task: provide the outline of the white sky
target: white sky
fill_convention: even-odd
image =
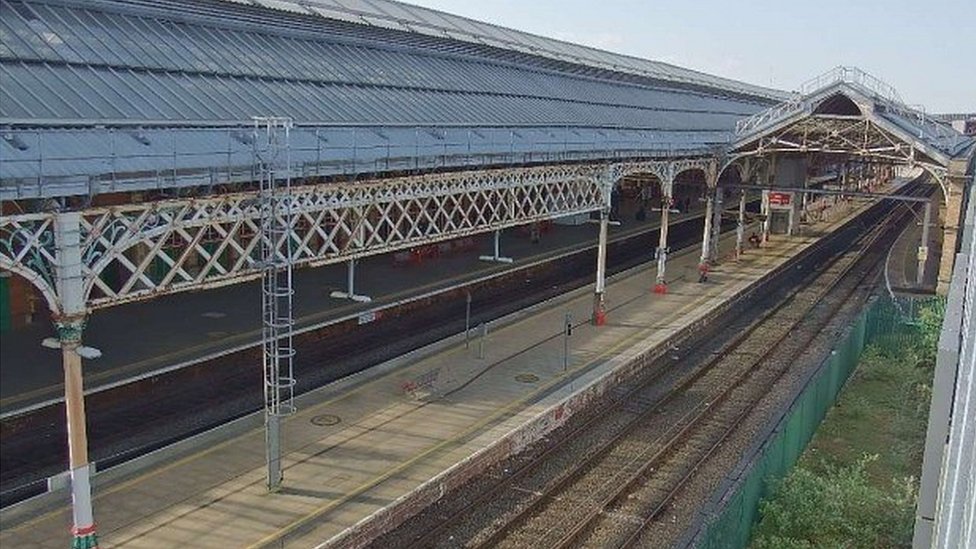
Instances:
[[[546,36],[674,64],[756,84],[794,90],[805,81],[838,65],[855,65],[895,86],[908,104],[921,104],[930,112],[976,112],[976,0],[709,0],[406,0],[412,3]]]

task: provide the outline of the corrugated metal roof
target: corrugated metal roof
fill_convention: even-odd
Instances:
[[[673,65],[621,54],[532,34],[427,8],[389,0],[224,0],[229,2],[252,5],[299,14],[316,14],[324,17],[482,44],[610,70],[633,73],[637,75],[676,82],[691,83],[774,99],[783,99],[787,95],[782,91],[715,76]]]
[[[0,187],[4,198],[159,188],[239,181],[248,178],[252,155],[240,128],[257,115],[290,116],[297,125],[293,146],[296,169],[301,173],[327,175],[438,167],[442,168],[562,160],[585,160],[706,149],[726,140],[736,121],[771,103],[762,90],[661,64],[648,63],[393,2],[349,0],[311,2],[223,0],[0,0]]]
[[[901,138],[911,143],[932,149],[945,157],[941,161],[961,155],[974,145],[975,140],[956,131],[949,123],[937,116],[930,115],[916,107],[906,105],[895,88],[882,80],[856,67],[838,66],[808,81],[789,99],[740,121],[736,128],[736,137],[741,145],[769,132],[776,131],[816,114],[816,109],[824,102],[837,95],[856,98],[856,102],[868,107],[865,116],[887,125],[901,134]]]
[[[906,111],[899,109],[892,109],[889,105],[887,109],[883,107],[875,110],[881,117],[896,125],[914,138],[935,148],[951,158],[959,156],[971,147],[976,139],[958,132],[948,123],[934,118],[917,111]]]
[[[343,41],[322,28],[318,35],[291,35],[274,28],[261,32],[205,19],[187,20],[177,9],[170,20],[161,17],[163,1],[147,12],[134,3],[102,1],[83,7],[54,3],[1,0],[0,5],[0,77],[6,83],[0,91],[0,122],[30,124],[164,124],[197,125],[238,122],[260,113],[294,117],[297,123],[456,124],[556,124],[727,129],[735,118],[755,112],[760,105],[741,98],[598,79],[482,58]]]

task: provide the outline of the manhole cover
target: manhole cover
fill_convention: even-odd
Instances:
[[[534,374],[530,374],[524,373],[526,374],[519,374],[515,376],[516,380],[522,383],[534,383],[539,381],[539,377]]]
[[[310,420],[312,424],[319,426],[333,426],[338,424],[341,422],[341,418],[338,416],[330,414],[322,414],[314,417]]]

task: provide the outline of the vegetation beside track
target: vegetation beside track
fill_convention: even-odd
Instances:
[[[754,549],[773,549],[910,547],[914,512],[925,437],[938,334],[941,323],[941,307],[927,306],[921,311],[919,344],[910,347],[885,344],[884,339],[866,350],[856,371],[795,468],[778,486],[770,498],[762,502],[760,509],[762,519],[755,531],[750,546]]]

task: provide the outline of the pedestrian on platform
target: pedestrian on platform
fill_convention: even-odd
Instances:
[[[748,240],[751,246],[755,248],[759,248],[761,244],[761,241],[758,235],[754,232],[753,231],[750,235]]]
[[[699,266],[699,278],[698,282],[703,283],[707,282],[708,276],[709,266],[707,262],[702,262]]]

